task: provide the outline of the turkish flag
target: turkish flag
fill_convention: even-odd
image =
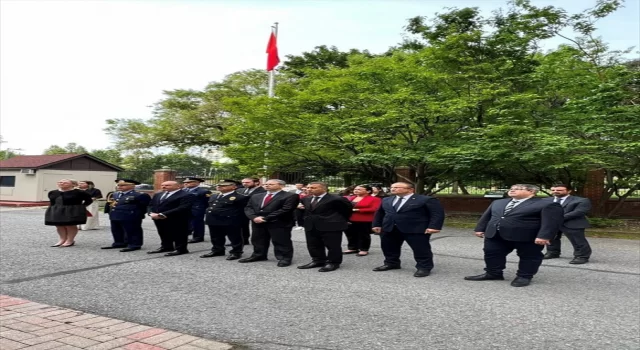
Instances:
[[[279,64],[280,60],[278,56],[277,44],[277,40],[275,35],[272,31],[267,47],[266,52],[268,54],[267,59],[267,71],[271,71]]]

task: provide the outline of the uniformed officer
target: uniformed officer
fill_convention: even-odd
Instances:
[[[249,197],[236,193],[236,183],[233,181],[222,180],[216,185],[216,189],[220,192],[218,195],[211,196],[206,215],[206,222],[209,227],[210,235],[212,243],[212,252],[202,255],[201,258],[206,258],[225,255],[225,237],[229,238],[232,247],[229,255],[225,260],[235,260],[240,258],[243,252],[243,241],[241,227],[246,218],[244,210]]]
[[[188,177],[183,180],[184,189],[183,190],[195,196],[195,199],[192,206],[192,217],[190,223],[190,228],[192,237],[187,243],[196,243],[204,241],[205,229],[204,217],[208,206],[209,199],[211,195],[211,191],[208,190],[199,186],[204,180],[200,178]]]
[[[126,252],[140,250],[143,244],[143,231],[141,226],[151,199],[148,194],[135,191],[135,185],[140,184],[138,181],[127,179],[117,179],[116,184],[117,192],[115,192],[108,198],[109,212],[109,217],[111,225],[111,230],[114,242],[111,246],[102,247],[102,249],[112,249],[123,248],[119,252]]]

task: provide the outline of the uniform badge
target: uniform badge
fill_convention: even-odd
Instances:
[[[232,201],[236,199],[236,197],[230,197],[230,198],[228,199]]]

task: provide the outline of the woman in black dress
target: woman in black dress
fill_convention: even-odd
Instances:
[[[86,206],[90,205],[93,201],[90,194],[82,190],[76,189],[77,183],[75,180],[65,179],[57,181],[58,189],[48,192],[48,197],[50,201],[50,205],[47,209],[45,215],[45,225],[51,226],[55,226],[60,237],[59,242],[51,247],[69,247],[74,245],[76,236],[78,232],[78,225],[86,224],[87,216],[87,211]]]

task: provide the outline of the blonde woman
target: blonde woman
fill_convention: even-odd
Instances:
[[[87,205],[87,211],[92,215],[87,218],[87,221],[85,225],[80,225],[79,228],[81,230],[91,230],[98,229],[99,225],[99,205],[97,199],[103,198],[101,191],[97,189],[92,181],[84,180],[86,181],[78,181],[78,189],[82,190],[89,194],[93,201],[88,207]]]
[[[77,181],[69,179],[62,179],[57,182],[58,190],[53,190],[48,193],[48,197],[50,201],[50,205],[47,209],[45,215],[45,225],[56,227],[59,238],[58,242],[51,247],[72,247],[75,243],[75,238],[78,232],[78,225],[82,225],[86,223],[87,219],[87,211],[86,206],[90,205],[93,201],[88,193],[84,191],[74,188],[78,185]]]

